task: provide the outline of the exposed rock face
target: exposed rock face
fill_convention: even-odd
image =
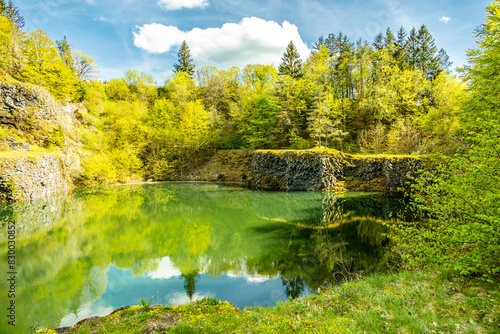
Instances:
[[[0,83],[0,127],[8,129],[12,133],[22,134],[23,139],[17,139],[7,135],[0,138],[0,151],[4,150],[17,151],[17,152],[6,153],[0,157],[0,201],[15,201],[28,200],[43,197],[49,194],[68,189],[72,175],[76,175],[80,169],[81,144],[69,139],[75,137],[76,127],[79,123],[76,116],[82,105],[69,103],[62,106],[46,89],[34,85],[18,83]],[[64,143],[60,147],[61,153],[57,155],[52,154],[28,153],[32,148],[31,144],[37,144],[41,147],[48,145],[48,140],[55,129],[62,129],[64,136]]]
[[[24,129],[35,126],[40,126],[46,122],[55,122],[58,118],[62,116],[63,112],[59,104],[51,95],[48,91],[40,87],[33,86],[25,84],[0,83],[0,124],[13,126],[19,129]]]
[[[207,164],[202,168],[191,174],[189,180],[210,181],[228,181],[243,182],[249,187],[268,190],[297,191],[338,191],[343,190],[360,191],[397,192],[405,188],[410,180],[409,175],[415,176],[417,171],[423,167],[425,162],[422,158],[406,157],[356,157],[333,150],[321,151],[266,151],[221,151]]]
[[[0,146],[5,145],[7,149],[17,151],[30,151],[31,147],[30,145],[22,142],[12,137],[8,136],[6,136],[4,142],[0,141]]]
[[[46,196],[53,193],[68,190],[68,182],[65,177],[60,159],[52,155],[47,154],[45,155],[28,155],[7,157],[3,157],[0,161],[0,201],[9,201],[30,200]]]
[[[337,183],[336,175],[335,171],[341,167],[339,159],[325,152],[303,151],[295,151],[257,152],[253,155],[251,166],[254,186],[259,189],[263,189],[293,191],[334,191]]]
[[[342,176],[346,189],[350,191],[374,191],[397,192],[408,187],[411,182],[411,177],[415,177],[419,170],[423,168],[425,162],[423,158],[403,157],[358,157],[345,155],[345,161]]]
[[[70,103],[64,106],[54,99],[52,95],[45,89],[41,87],[28,84],[14,83],[0,83],[0,125],[11,127],[21,131],[29,132],[34,134],[32,139],[38,144],[44,146],[44,139],[48,137],[54,128],[60,125],[64,131],[68,132],[72,130],[76,120],[74,112],[79,105]]]

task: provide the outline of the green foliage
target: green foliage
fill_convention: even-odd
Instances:
[[[459,115],[460,106],[466,97],[465,87],[463,83],[455,78],[445,73],[441,73],[432,83],[430,89],[432,92],[432,101],[429,103],[428,112],[418,114],[415,118],[416,123],[422,134],[430,141],[425,150],[431,152],[438,151],[446,151],[452,141],[452,134],[456,131],[460,124]]]
[[[181,105],[197,99],[198,90],[188,73],[182,71],[177,73],[171,78],[166,82],[165,87],[168,92],[169,97],[177,107]]]
[[[140,306],[143,311],[149,311],[151,304],[151,300],[152,300],[150,297],[149,299],[145,301],[146,300],[140,299]]]
[[[91,114],[97,116],[101,115],[104,111],[104,107],[106,98],[106,90],[107,86],[101,82],[96,80],[91,80],[83,84],[84,93],[83,96],[83,102],[85,106]]]
[[[287,75],[293,78],[299,78],[303,75],[302,70],[302,61],[298,52],[293,42],[294,41],[290,41],[282,58],[282,62],[279,66],[278,70],[279,70],[280,75]]]
[[[370,127],[370,128],[362,130],[359,135],[358,142],[359,149],[363,153],[373,153],[377,154],[382,153],[386,145],[386,131],[382,123],[378,123]]]
[[[190,50],[186,42],[187,41],[183,41],[179,49],[178,56],[178,63],[174,64],[174,71],[175,73],[182,72],[187,73],[191,78],[194,74],[194,71],[195,67],[194,62],[191,57]]]
[[[179,123],[178,128],[180,141],[183,145],[192,149],[196,149],[204,145],[207,141],[210,127],[210,124],[208,119],[208,115],[201,101],[199,100],[189,102],[184,106],[179,118]]]
[[[410,118],[398,118],[392,128],[388,133],[387,138],[387,150],[392,153],[401,154],[410,154],[417,151],[420,140],[420,134]]]
[[[3,16],[7,17],[12,23],[14,23],[19,30],[23,28],[25,23],[24,17],[20,15],[20,14],[16,6],[10,0],[8,4],[5,3],[5,0],[0,0],[0,15]]]
[[[143,102],[148,104],[152,103],[157,95],[157,90],[154,85],[154,81],[152,77],[145,73],[139,73],[135,70],[129,70],[131,69],[125,71],[125,75],[124,78],[125,82],[128,86],[130,94],[131,94],[130,99],[135,100],[139,100]]]
[[[60,146],[64,143],[65,137],[65,133],[60,124],[59,126],[52,130],[51,134],[47,137],[47,142],[49,146]]]
[[[152,176],[154,179],[159,181],[174,180],[176,176],[176,172],[174,167],[172,163],[168,160],[164,159],[158,159],[154,162],[153,173],[152,171]]]
[[[128,99],[129,99],[130,95],[129,87],[124,79],[120,78],[121,79],[113,79],[108,82],[105,87],[105,89],[107,97],[113,100],[120,100],[124,101]]]
[[[110,160],[107,155],[100,153],[94,153],[82,159],[82,170],[80,174],[77,179],[77,183],[87,186],[111,184],[117,181],[117,177],[115,168]]]
[[[0,71],[4,73],[8,72],[10,68],[11,62],[11,47],[14,37],[14,26],[12,22],[8,20],[6,16],[0,16]]]
[[[264,95],[256,95],[245,101],[241,123],[242,123],[241,133],[248,147],[253,148],[271,148],[276,147],[276,137],[277,133],[276,129],[277,117],[279,110],[279,100],[276,98]]]
[[[50,39],[46,33],[40,30],[36,30],[28,34],[27,38],[22,42],[24,53],[27,59],[27,63],[21,75],[24,80],[31,83],[46,87],[54,96],[61,99],[66,98],[73,99],[77,98],[78,86],[78,82],[72,71],[61,59],[58,54],[55,43]]]
[[[56,41],[56,43],[59,55],[61,59],[67,67],[74,71],[74,67],[73,60],[71,56],[71,50],[70,45],[65,35],[62,41]]]
[[[12,20],[9,20],[9,16],[0,15],[0,77],[17,76],[24,68],[26,59],[21,48],[21,41],[23,34]]]
[[[486,22],[477,33],[479,49],[469,51],[470,66],[464,69],[464,74],[468,84],[470,95],[466,99],[460,111],[462,123],[458,130],[458,138],[461,143],[456,154],[442,157],[442,163],[420,177],[414,187],[415,192],[413,196],[418,210],[428,218],[425,225],[421,227],[401,227],[400,232],[403,243],[401,247],[405,252],[405,258],[413,265],[441,265],[449,268],[462,275],[479,275],[489,280],[500,273],[500,198],[498,192],[500,188],[500,118],[498,113],[499,97],[498,85],[490,84],[500,79],[499,63],[500,55],[500,34],[498,27],[500,20],[500,0],[495,0],[488,8]]]

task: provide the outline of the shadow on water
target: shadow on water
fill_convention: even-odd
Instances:
[[[179,304],[206,297],[228,300],[240,308],[255,305],[272,306],[278,300],[285,300],[309,294],[321,287],[325,281],[334,282],[357,275],[386,269],[392,265],[392,255],[386,251],[391,243],[380,220],[389,221],[396,218],[404,205],[401,200],[380,194],[348,194],[338,197],[329,194],[305,193],[259,192],[210,184],[171,184],[167,183],[80,190],[69,194],[31,202],[0,205],[0,247],[6,250],[7,220],[16,220],[16,328],[21,332],[36,322],[47,327],[70,325],[85,317],[108,314],[120,306],[137,304],[140,299],[152,299],[152,303]],[[6,272],[7,258],[2,251],[0,267],[1,272]],[[16,333],[2,321],[0,332]],[[0,296],[1,305],[7,305],[6,294]],[[6,281],[1,280],[0,289],[7,291]]]

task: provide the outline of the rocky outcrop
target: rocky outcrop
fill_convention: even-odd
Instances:
[[[78,138],[77,128],[79,124],[77,116],[82,105],[69,103],[62,105],[44,88],[30,84],[18,83],[0,82],[0,201],[14,201],[29,200],[42,197],[46,195],[68,189],[72,176],[77,175],[80,169],[80,157],[82,150],[81,144],[71,139]],[[60,151],[56,154],[34,152],[50,145],[56,145]]]
[[[61,105],[45,88],[33,85],[21,83],[4,83],[0,82],[0,126],[14,129],[25,135],[28,142],[42,146],[46,146],[46,139],[51,135],[52,131],[60,126],[66,132],[73,131],[75,124],[79,122],[76,120],[75,111],[79,106],[79,104],[71,104]]]
[[[253,154],[251,165],[253,184],[256,188],[261,189],[292,191],[334,191],[337,183],[337,175],[336,171],[341,168],[340,158],[326,152],[304,151],[258,151]]]
[[[397,192],[407,188],[412,181],[412,178],[417,176],[419,170],[423,169],[427,159],[420,157],[401,157],[397,156],[375,157],[358,157],[350,155],[344,155],[344,165],[341,178],[347,191],[372,191]]]
[[[30,200],[46,196],[53,193],[68,190],[68,181],[65,176],[60,158],[56,156],[48,154],[28,154],[30,155],[12,156],[5,156],[0,159],[0,201],[13,201]]]
[[[335,150],[313,151],[304,150],[240,151],[220,151],[207,164],[190,174],[189,180],[196,181],[213,181],[242,182],[252,188],[268,190],[297,191],[344,191],[395,192],[404,190],[408,183],[418,170],[424,167],[426,160],[418,157],[400,157],[396,156],[378,157],[362,157],[345,154]]]

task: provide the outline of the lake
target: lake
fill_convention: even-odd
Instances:
[[[142,300],[151,300],[151,304],[181,304],[206,297],[227,300],[239,308],[251,306],[272,306],[279,302],[315,293],[325,281],[334,282],[353,277],[360,272],[367,273],[388,269],[392,256],[387,250],[390,245],[386,229],[380,222],[395,219],[402,207],[401,200],[381,194],[346,193],[340,196],[310,192],[262,192],[216,184],[184,183],[157,183],[80,190],[26,203],[0,204],[1,290],[0,300],[2,308],[0,333],[23,333],[36,323],[42,327],[70,326],[87,317],[107,314],[123,305],[137,305]],[[7,257],[8,221],[15,221],[15,297],[8,298],[10,270]],[[15,330],[7,324],[8,304],[15,300]]]

